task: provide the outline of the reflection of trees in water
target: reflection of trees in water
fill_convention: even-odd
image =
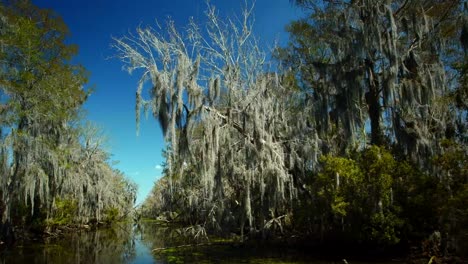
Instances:
[[[149,262],[152,257],[155,263],[166,263],[174,260],[187,263],[241,263],[263,261],[258,263],[285,263],[281,260],[287,260],[293,263],[320,263],[298,252],[276,247],[267,248],[251,245],[247,246],[225,245],[214,242],[211,246],[189,247],[176,247],[182,245],[193,245],[205,241],[195,240],[181,228],[170,226],[166,227],[156,223],[142,221],[139,225],[127,224],[117,224],[113,229],[103,229],[95,231],[70,233],[58,239],[51,239],[45,242],[36,242],[32,244],[17,247],[9,251],[0,252],[0,264],[15,264],[19,263],[36,264],[51,263],[55,264],[82,263],[90,264],[109,263],[137,263],[142,260]],[[151,250],[156,248],[172,248],[166,252],[161,251],[153,255]]]
[[[135,245],[131,231],[131,225],[125,224],[118,225],[114,227],[115,228],[103,230],[96,232],[87,232],[83,234],[72,236],[72,238],[69,242],[74,250],[74,254],[73,258],[76,263],[127,263],[135,257]]]
[[[147,222],[143,221],[137,225],[135,229],[135,237],[141,240],[144,245],[151,250],[155,248],[164,248],[171,247],[183,244],[186,244],[191,242],[189,238],[185,237],[177,228],[163,226],[159,224],[152,222]]]
[[[21,263],[35,264],[50,263],[85,263],[89,264],[108,263],[129,263],[136,259],[137,250],[138,244],[135,244],[137,240],[141,241],[141,245],[148,248],[148,254],[151,254],[151,250],[155,248],[167,248],[180,245],[196,243],[190,236],[184,235],[183,229],[174,228],[170,226],[166,227],[156,223],[143,221],[134,227],[132,223],[124,224],[117,224],[112,228],[93,231],[78,231],[67,234],[58,239],[50,239],[43,243],[39,242],[17,247],[9,251],[0,252],[0,264]]]
[[[18,247],[10,252],[3,252],[0,256],[0,263],[26,263],[30,264],[41,263],[87,263],[91,264],[98,263],[127,263],[133,260],[136,254],[135,247],[135,242],[132,236],[131,228],[131,224],[118,224],[111,229],[99,230],[95,232],[85,232],[85,231],[68,234],[65,237],[58,240],[50,240],[43,244],[26,245],[22,247]]]
[[[154,253],[153,257],[156,262],[170,263],[174,262],[189,263],[197,263],[201,261],[205,262],[209,260],[202,250],[196,247],[187,247],[179,248],[178,246],[194,245],[201,242],[206,242],[206,240],[201,241],[196,239],[189,232],[185,232],[187,228],[179,228],[171,225],[166,226],[153,222],[147,221],[143,221],[137,225],[135,229],[135,238],[141,241],[142,244],[151,251],[154,249],[170,249],[170,253],[162,253],[162,251],[158,251]]]

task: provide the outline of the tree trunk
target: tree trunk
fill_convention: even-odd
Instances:
[[[367,59],[366,61],[368,68],[368,72],[369,90],[366,94],[366,102],[368,106],[368,112],[370,120],[371,132],[371,145],[383,145],[383,137],[380,122],[381,113],[380,96],[379,86],[378,81],[375,77],[374,69],[374,63]]]

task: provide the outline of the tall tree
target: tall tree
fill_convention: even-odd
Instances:
[[[303,171],[310,166],[302,156],[316,157],[315,138],[304,137],[301,128],[308,126],[299,118],[290,118],[292,105],[284,98],[290,98],[294,92],[283,85],[284,76],[274,71],[252,33],[251,8],[246,8],[241,19],[221,21],[214,6],[209,6],[206,13],[208,22],[206,28],[201,28],[192,20],[185,33],[177,32],[173,22],[169,22],[165,34],[161,33],[162,28],[139,28],[136,35],[116,39],[115,46],[121,59],[125,62],[128,70],[142,69],[142,76],[137,91],[137,111],[142,107],[151,110],[160,123],[168,143],[167,156],[167,180],[169,184],[182,182],[191,183],[192,188],[187,188],[187,204],[192,204],[195,196],[205,215],[200,219],[207,219],[217,227],[231,225],[252,230],[256,228],[263,229],[266,221],[285,213],[289,209],[296,192],[292,170]],[[144,98],[147,82],[150,86],[149,99]],[[198,180],[182,180],[198,176]]]
[[[12,225],[23,225],[33,223],[67,223],[85,223],[91,220],[101,221],[110,215],[119,216],[126,215],[133,205],[137,187],[125,178],[123,174],[112,169],[108,162],[109,154],[102,149],[101,138],[92,127],[85,128],[80,125],[80,110],[89,93],[84,87],[87,81],[87,74],[82,66],[71,64],[70,60],[77,52],[77,46],[64,43],[69,31],[61,18],[52,11],[38,8],[29,1],[23,0],[0,2],[0,108],[1,180],[0,192],[3,236],[9,236],[8,231]]]
[[[295,69],[300,77],[300,84],[315,106],[312,114],[313,122],[319,129],[323,138],[332,131],[338,131],[346,138],[345,147],[369,142],[356,142],[360,137],[366,139],[366,131],[370,133],[370,143],[380,145],[388,142],[397,143],[403,151],[415,158],[426,155],[430,156],[439,149],[439,139],[449,133],[454,116],[441,104],[436,104],[457,85],[450,81],[452,73],[450,57],[460,58],[461,51],[458,39],[463,18],[461,1],[381,1],[377,3],[365,0],[353,1],[306,1],[293,1],[305,9],[308,14],[306,18],[292,23],[287,27],[292,39],[288,48],[279,51],[278,55],[284,63]]]
[[[43,206],[51,208],[50,192],[54,196],[57,181],[61,173],[59,168],[60,144],[66,141],[68,121],[76,119],[79,108],[86,98],[87,92],[83,89],[83,85],[86,81],[86,75],[82,67],[69,64],[69,60],[77,51],[76,47],[64,43],[65,38],[68,34],[68,30],[62,20],[51,11],[40,9],[34,6],[28,1],[12,1],[1,5],[1,14],[4,32],[0,37],[2,48],[0,54],[1,67],[0,74],[0,82],[3,98],[2,127],[10,131],[3,144],[11,143],[13,165],[11,174],[3,176],[9,178],[9,184],[3,186],[4,190],[4,199],[7,206],[3,215],[3,221],[9,219],[12,208],[7,208],[16,200],[29,200],[32,209]]]

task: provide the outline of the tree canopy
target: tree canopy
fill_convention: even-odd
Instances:
[[[463,103],[465,96],[466,44],[466,11],[461,1],[385,1],[379,2],[363,1],[292,1],[305,10],[306,16],[286,27],[290,34],[289,45],[274,50],[275,61],[270,61],[252,33],[251,8],[245,9],[241,19],[219,19],[214,6],[208,6],[206,28],[191,22],[185,32],[178,31],[170,20],[165,28],[137,28],[136,34],[114,39],[117,52],[129,71],[141,69],[141,80],[137,90],[136,110],[150,110],[161,125],[167,142],[165,175],[156,184],[141,210],[147,216],[173,218],[198,227],[220,232],[239,232],[242,238],[246,230],[251,237],[299,232],[303,235],[324,241],[337,241],[386,246],[405,243],[414,238],[422,240],[441,231],[444,249],[462,253],[463,237],[453,232],[467,219],[455,214],[453,204],[465,195],[463,189],[467,183],[466,168],[459,163],[466,159],[466,108]],[[445,166],[449,160],[454,163],[452,173]]]
[[[28,1],[10,1],[0,4],[0,132],[0,138],[2,169],[0,192],[2,219],[2,239],[10,239],[12,226],[29,226],[35,224],[41,227],[51,223],[86,223],[93,219],[100,221],[105,217],[106,210],[117,209],[120,215],[131,209],[136,193],[136,186],[127,180],[122,173],[112,169],[108,163],[109,154],[103,150],[96,133],[91,133],[94,128],[81,126],[81,107],[91,92],[85,88],[88,74],[82,66],[70,63],[71,58],[77,53],[77,47],[64,43],[69,33],[62,19],[52,11],[38,8]],[[64,209],[68,215],[64,216]]]

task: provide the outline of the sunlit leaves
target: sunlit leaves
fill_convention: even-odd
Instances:
[[[318,175],[312,187],[317,193],[319,198],[317,206],[318,212],[326,216],[330,214],[337,218],[342,219],[341,223],[333,221],[326,224],[332,226],[337,225],[358,237],[365,240],[375,240],[379,243],[386,244],[393,244],[399,242],[399,230],[404,222],[394,213],[399,210],[398,205],[393,203],[393,192],[394,186],[393,179],[400,176],[397,169],[399,164],[390,153],[383,148],[373,146],[356,154],[356,158],[346,158],[330,156],[321,157],[322,171]],[[363,236],[357,235],[363,224],[365,225]]]

